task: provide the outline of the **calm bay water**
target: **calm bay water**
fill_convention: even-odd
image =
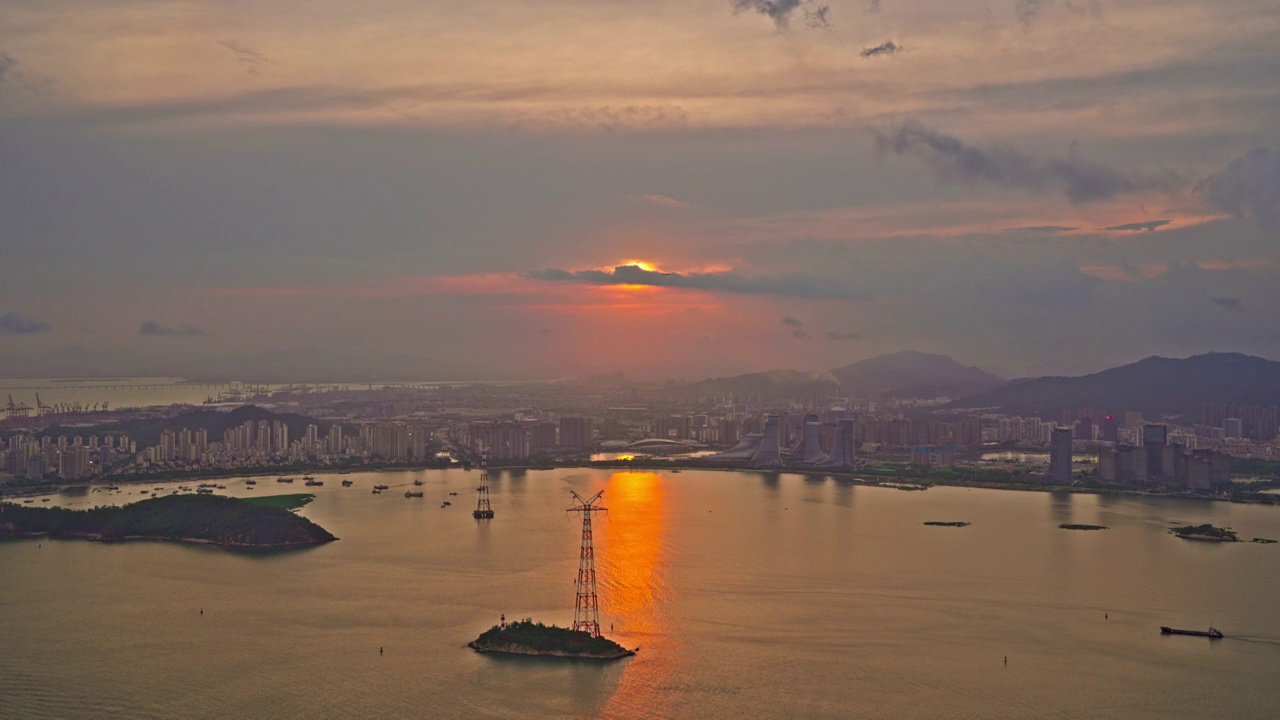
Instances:
[[[133,378],[73,379],[43,378],[0,378],[0,401],[12,397],[15,403],[35,408],[38,400],[48,405],[80,403],[83,407],[106,402],[113,408],[158,406],[178,403],[201,404],[208,396],[218,396],[218,388],[188,384],[183,379],[170,377],[137,377]]]
[[[571,470],[497,474],[492,482],[497,519],[479,524],[470,517],[471,491],[479,473],[451,470],[331,476],[303,512],[343,540],[296,553],[249,554],[155,542],[13,541],[0,545],[0,716],[19,718],[533,717],[1272,718],[1280,715],[1274,680],[1280,667],[1280,545],[1207,545],[1180,540],[1164,532],[1172,524],[1211,522],[1254,536],[1280,538],[1280,510],[1202,502],[945,488],[906,492],[782,474],[693,472],[661,474]],[[481,656],[463,647],[501,614],[569,624],[581,524],[567,512],[570,488],[587,495],[603,488],[610,516],[595,521],[603,625],[639,655],[611,664]],[[1159,635],[1159,624],[1204,628],[1212,622],[1231,636],[1221,641]],[[229,479],[228,494],[263,495],[304,488],[264,481],[253,491]],[[1105,532],[1061,531],[1063,522],[1109,525]],[[426,499],[403,498],[414,477],[423,480]],[[59,496],[55,502],[77,506],[105,496]],[[967,528],[924,527],[928,520],[972,522]],[[369,493],[375,481],[393,485],[385,495]],[[139,499],[128,485],[113,501]]]

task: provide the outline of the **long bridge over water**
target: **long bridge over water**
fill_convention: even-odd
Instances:
[[[87,385],[74,382],[68,382],[64,384],[52,385],[31,385],[27,386],[11,385],[0,385],[0,392],[9,391],[57,391],[80,390],[145,390],[181,388],[186,389],[203,389],[218,390],[231,387],[233,383],[191,383],[187,382],[173,383],[123,384],[103,384]]]

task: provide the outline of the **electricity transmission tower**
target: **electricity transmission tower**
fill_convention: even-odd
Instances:
[[[492,519],[494,515],[489,498],[487,460],[488,448],[484,448],[481,452],[480,465],[480,483],[476,490],[478,495],[476,508],[473,512],[474,519]]]
[[[592,529],[592,512],[607,511],[604,506],[599,504],[603,495],[603,489],[587,500],[571,490],[575,503],[567,512],[578,512],[582,514],[582,535],[579,567],[575,587],[576,592],[573,630],[575,634],[581,631],[592,637],[600,637],[596,572],[595,568]]]

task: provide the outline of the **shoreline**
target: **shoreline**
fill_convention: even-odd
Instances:
[[[624,649],[613,653],[605,654],[593,654],[583,653],[575,654],[556,651],[539,651],[512,645],[504,646],[483,646],[472,640],[466,646],[481,654],[496,654],[529,657],[550,657],[570,659],[605,661],[616,660],[637,655],[636,651]]]
[[[924,490],[931,486],[958,487],[1028,492],[1067,493],[1223,502],[1245,505],[1275,505],[1280,504],[1233,499],[1229,497],[1194,495],[1187,492],[1163,493],[1117,487],[1109,488],[993,482],[989,481],[957,482],[937,478],[897,476],[873,479],[849,470],[817,470],[803,468],[711,467],[695,464],[657,462],[616,464],[612,461],[582,462],[547,465],[516,465],[490,466],[490,471],[496,473],[508,470],[544,470],[587,469],[655,471],[672,470],[775,474],[791,474],[815,477],[829,477],[863,486],[905,490]],[[282,475],[279,470],[232,471],[203,473],[161,473],[143,478],[119,479],[107,477],[95,478],[86,483],[56,483],[42,486],[0,489],[0,497],[23,497],[64,493],[67,489],[83,488],[87,491],[95,487],[114,484],[143,485],[151,483],[269,477]],[[458,470],[463,466],[406,465],[373,467],[344,467],[320,466],[308,468],[287,468],[288,472],[321,475],[339,475],[361,473],[411,472],[427,470]]]
[[[309,542],[270,544],[253,544],[227,543],[197,538],[176,538],[172,537],[135,535],[118,537],[108,537],[98,533],[81,533],[77,532],[53,533],[42,531],[0,536],[0,541],[35,538],[84,540],[94,542],[110,543],[128,541],[151,541],[172,542],[214,546],[229,549],[281,549],[315,547],[340,539]]]

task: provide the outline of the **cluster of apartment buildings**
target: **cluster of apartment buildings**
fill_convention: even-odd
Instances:
[[[491,460],[524,460],[535,454],[561,450],[591,450],[595,445],[594,423],[591,418],[579,416],[564,416],[555,421],[542,418],[521,416],[511,420],[489,420],[475,421],[453,428],[453,437],[477,454],[486,453]]]
[[[1101,483],[1136,487],[1157,486],[1212,491],[1231,482],[1231,456],[1213,449],[1189,447],[1183,443],[1174,441],[1166,424],[1145,423],[1135,437],[1138,442],[1103,443],[1098,447],[1097,480]],[[1053,430],[1050,445],[1049,478],[1056,484],[1071,484],[1073,476],[1073,450],[1076,428],[1058,427]]]
[[[1171,442],[1167,426],[1162,424],[1145,424],[1142,430],[1141,443],[1131,444],[1103,445],[1099,448],[1098,479],[1103,483],[1140,486],[1151,483],[1197,490],[1210,490],[1230,482],[1230,455],[1211,449],[1191,448],[1181,443]]]
[[[317,424],[306,424],[300,437],[291,439],[289,425],[282,420],[249,420],[224,431],[221,440],[210,440],[207,429],[162,430],[156,445],[141,448],[126,435],[40,437],[17,433],[0,446],[0,473],[27,478],[55,477],[70,480],[101,475],[111,468],[200,467],[241,467],[312,462],[331,462],[353,457],[387,461],[423,461],[435,455],[428,428],[422,424],[399,422],[372,423],[360,426],[356,433],[347,433],[339,423],[329,426],[323,433]]]
[[[118,447],[127,453],[132,446],[127,437],[106,437],[101,440],[94,434],[87,439],[78,436],[72,439],[43,437],[38,440],[31,435],[15,434],[0,446],[0,472],[17,477],[27,477],[38,478],[52,475],[58,478],[71,480],[92,476],[104,461],[109,462],[118,452]]]

